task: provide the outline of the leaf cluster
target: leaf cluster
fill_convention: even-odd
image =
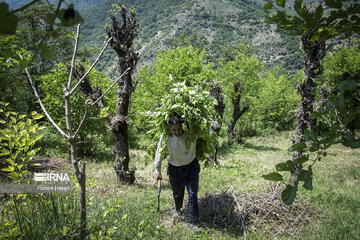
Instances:
[[[201,51],[191,46],[186,47],[177,47],[173,49],[159,51],[157,57],[155,66],[146,66],[142,67],[138,74],[138,79],[139,83],[135,91],[132,96],[131,111],[131,119],[141,132],[144,128],[147,132],[151,126],[148,115],[149,112],[154,112],[161,103],[161,98],[168,94],[169,89],[173,88],[173,83],[185,82],[186,86],[192,87],[196,85],[200,86],[204,89],[208,89],[208,82],[213,78],[215,74],[212,68],[212,64],[206,63],[206,51]],[[172,79],[168,78],[171,73]]]
[[[305,153],[299,157],[288,161],[279,163],[275,167],[277,171],[266,175],[261,176],[265,179],[273,181],[285,181],[284,176],[278,172],[284,173],[289,172],[287,173],[297,172],[298,176],[298,181],[303,183],[303,187],[308,190],[314,189],[312,184],[313,176],[312,167],[317,161],[321,161],[322,157],[327,155],[326,149],[330,147],[336,138],[336,134],[330,133],[322,137],[319,136],[313,131],[310,128],[305,130],[303,137],[306,141],[302,141],[298,143],[292,145],[288,150],[290,152],[297,151],[301,151]],[[282,199],[284,203],[288,205],[292,204],[296,196],[296,193],[298,189],[298,185],[287,184],[286,188],[282,191]],[[307,169],[304,167],[300,170],[295,166],[300,164],[303,165],[305,164],[308,163]]]
[[[160,154],[166,154],[166,149],[167,137],[171,135],[167,122],[174,115],[181,117],[183,124],[183,129],[186,133],[186,147],[190,147],[190,143],[197,139],[196,150],[196,156],[199,161],[203,161],[207,163],[210,159],[205,155],[213,153],[212,143],[217,143],[217,136],[211,129],[211,122],[215,120],[214,101],[216,101],[209,94],[209,92],[203,91],[198,87],[187,87],[185,83],[174,83],[172,88],[167,96],[163,98],[154,118],[154,129],[150,133],[154,134],[153,140],[156,141],[162,136],[165,144]],[[150,155],[154,155],[155,145],[149,148]]]

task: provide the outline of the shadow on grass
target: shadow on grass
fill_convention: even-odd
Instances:
[[[279,151],[282,149],[278,148],[265,146],[258,146],[251,143],[246,143],[243,145],[245,149],[253,149],[259,151]]]
[[[229,153],[233,153],[235,151],[247,149],[252,149],[258,151],[272,151],[276,152],[277,151],[281,151],[282,149],[274,147],[271,147],[263,145],[255,145],[252,143],[245,142],[244,144],[238,144],[238,143],[230,145],[224,144],[218,148],[218,156],[223,155],[225,155]]]
[[[199,225],[206,228],[215,230],[220,231],[226,234],[232,235],[238,237],[243,236],[244,232],[243,229],[246,228],[245,224],[245,220],[241,214],[241,213],[235,211],[235,209],[237,204],[233,196],[227,193],[211,194],[210,193],[198,199],[199,207]],[[187,208],[185,208],[185,212],[187,212]]]

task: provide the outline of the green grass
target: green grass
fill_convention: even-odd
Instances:
[[[146,165],[144,158],[145,152],[141,150],[131,150],[131,166],[136,168],[136,182],[132,185],[118,185],[111,161],[104,162],[92,161],[87,163],[88,228],[90,232],[89,239],[244,239],[243,235],[239,228],[227,229],[212,223],[200,223],[204,230],[201,234],[196,235],[189,231],[184,221],[174,221],[171,216],[173,205],[172,193],[166,174],[166,161],[162,166],[164,178],[162,185],[160,212],[156,212],[157,204],[157,191],[154,176],[153,163]],[[329,148],[328,155],[314,165],[313,170],[314,174],[313,181],[314,190],[310,191],[300,188],[299,193],[303,200],[311,206],[312,212],[308,214],[310,218],[307,224],[299,230],[299,239],[360,239],[360,193],[359,189],[360,169],[360,150],[354,150],[338,145]],[[272,136],[249,138],[244,145],[236,145],[230,148],[221,148],[219,155],[219,165],[215,165],[202,169],[200,174],[199,199],[210,194],[215,195],[233,188],[234,193],[238,196],[252,194],[262,194],[268,189],[271,183],[262,179],[261,175],[274,171],[275,164],[291,159],[291,154],[287,150],[290,145],[290,133],[283,133]],[[275,236],[272,228],[256,228],[250,225],[246,225],[246,239],[294,239],[285,233]],[[67,171],[72,171],[69,165]],[[188,201],[185,196],[185,206]]]
[[[185,222],[174,222],[170,215],[173,208],[172,192],[165,174],[162,184],[163,188],[161,195],[161,210],[157,213],[157,193],[153,174],[153,164],[144,165],[144,152],[139,150],[131,150],[131,165],[136,167],[137,182],[133,185],[119,186],[115,181],[115,174],[110,163],[89,163],[87,173],[97,185],[89,189],[89,196],[97,196],[101,202],[113,197],[121,200],[121,212],[119,216],[127,215],[124,221],[119,223],[128,237],[151,239],[151,238],[170,239],[236,239],[244,237],[239,233],[215,227],[208,223],[202,223],[204,230],[201,235],[194,235],[188,231]],[[340,145],[335,145],[328,152],[328,156],[314,165],[314,191],[308,191],[300,188],[299,194],[316,210],[312,213],[310,223],[301,229],[300,239],[357,239],[360,235],[360,194],[358,190],[360,174],[360,151],[347,148]],[[274,170],[275,164],[291,159],[291,154],[287,150],[290,145],[290,133],[283,133],[266,137],[249,138],[244,145],[236,145],[229,149],[220,149],[219,160],[220,164],[202,169],[200,175],[199,198],[209,194],[215,194],[228,191],[231,185],[237,195],[245,194],[262,193],[271,183],[264,180],[260,176]],[[272,233],[264,229],[253,229],[247,231],[247,239],[273,239]],[[280,239],[289,239],[288,235],[284,234],[276,237]],[[115,233],[114,237],[123,238],[123,234]],[[162,170],[166,173],[166,163],[164,162]],[[248,230],[252,226],[246,226]]]

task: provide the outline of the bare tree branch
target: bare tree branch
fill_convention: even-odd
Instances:
[[[89,107],[93,105],[90,105],[86,107],[84,115],[80,123],[79,124],[78,128],[77,129],[74,134],[74,136],[75,138],[78,133],[80,129],[86,118],[87,112],[88,114],[88,109],[91,108]]]
[[[78,42],[80,31],[80,24],[78,24],[77,27],[77,32],[75,41],[74,52],[72,58],[71,67],[69,75],[69,81],[68,79],[67,89],[70,89],[71,85],[71,81],[72,79],[74,66],[76,55],[77,50],[78,46]]]
[[[104,52],[108,46],[110,41],[111,41],[112,37],[108,39],[105,45],[95,61],[94,62],[90,68],[82,77],[73,88],[69,93],[70,96],[76,89],[83,79],[87,76],[97,63]]]
[[[131,67],[127,68],[112,84],[98,99],[91,104],[86,107],[84,115],[74,135],[74,137],[76,136],[82,125],[86,118],[87,113],[89,108],[94,105],[104,97],[108,91],[110,91],[113,87],[131,68]]]
[[[27,68],[25,68],[26,76],[31,87],[34,93],[36,98],[44,113],[50,122],[58,131],[61,135],[67,139],[71,138],[59,127],[48,113],[39,96],[36,89],[34,84],[32,80],[29,72]],[[19,55],[22,60],[23,58],[20,53]]]
[[[101,100],[102,97],[116,84],[127,72],[128,71],[132,68],[130,67],[128,68],[118,77],[106,91],[93,103],[90,105],[92,106],[96,104],[99,100]]]

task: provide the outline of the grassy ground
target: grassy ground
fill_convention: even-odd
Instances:
[[[121,220],[114,225],[116,229],[108,233],[115,238],[139,238],[150,239],[154,238],[167,239],[238,239],[245,238],[240,228],[230,229],[206,222],[201,223],[204,232],[196,235],[189,231],[184,221],[174,221],[171,216],[173,205],[172,195],[167,176],[163,180],[161,196],[161,210],[157,213],[157,192],[155,182],[153,178],[153,164],[144,165],[144,152],[137,150],[131,151],[132,165],[136,167],[136,184],[129,186],[119,186],[115,181],[115,175],[110,163],[88,163],[87,174],[90,181],[89,196],[92,200],[102,202],[113,199],[120,200],[120,206],[113,217]],[[359,189],[360,169],[360,150],[352,150],[337,144],[331,148],[321,162],[316,163],[313,169],[314,175],[314,191],[308,191],[300,188],[300,197],[310,204],[312,211],[306,225],[299,230],[299,239],[360,239],[360,193]],[[199,198],[209,195],[214,195],[224,192],[228,192],[231,187],[236,195],[262,194],[271,184],[260,176],[274,170],[275,163],[290,159],[290,154],[286,151],[290,145],[289,134],[284,133],[273,136],[252,138],[247,141],[245,145],[235,146],[230,149],[221,149],[219,156],[219,165],[203,168],[200,175]],[[256,228],[246,224],[246,239],[294,239],[286,233],[275,235],[272,228]],[[166,163],[163,163],[163,172],[166,172]],[[93,209],[89,206],[90,216]],[[94,232],[93,238],[97,238]]]
[[[145,152],[141,150],[131,150],[131,166],[136,167],[136,182],[132,185],[118,185],[112,165],[112,161],[88,161],[87,166],[88,213],[87,226],[90,232],[89,239],[281,239],[360,239],[360,149],[354,150],[336,144],[328,151],[328,155],[314,165],[313,170],[314,174],[313,181],[314,190],[310,191],[301,188],[299,192],[300,198],[295,199],[294,208],[288,208],[278,200],[274,202],[274,193],[268,190],[275,185],[261,178],[261,175],[274,171],[276,164],[290,159],[291,155],[287,150],[290,145],[290,133],[248,139],[245,144],[221,149],[219,153],[219,164],[202,169],[200,173],[199,202],[210,199],[231,200],[232,208],[222,202],[214,202],[226,217],[245,205],[249,214],[245,217],[245,234],[238,221],[229,221],[236,224],[223,224],[217,221],[206,221],[202,218],[200,224],[203,230],[200,234],[195,234],[188,229],[185,219],[176,220],[172,219],[173,201],[166,171],[167,162],[163,162],[163,175],[160,210],[157,212],[157,188],[154,179],[153,163],[146,165],[144,158]],[[37,229],[39,239],[49,239],[62,234],[58,239],[75,239],[77,233],[76,226],[78,217],[69,218],[69,214],[62,218],[57,215],[49,216],[49,226]],[[79,196],[75,193],[54,203],[65,212],[78,212],[74,204],[67,204]],[[51,212],[54,202],[50,198],[46,204],[46,196],[43,205],[38,205],[41,213],[37,219],[41,220],[47,209]],[[295,225],[295,231],[290,232],[287,227]],[[300,210],[301,215],[294,215],[294,209]],[[253,208],[251,215],[249,209],[256,203],[258,208]],[[71,166],[67,164],[66,171],[72,172]],[[255,215],[263,210],[267,214]],[[51,227],[55,234],[48,234]],[[290,214],[285,214],[284,210],[288,209]],[[275,197],[279,199],[280,192]],[[185,196],[185,206],[188,201]],[[199,211],[206,212],[204,208]],[[55,219],[57,223],[51,224]],[[271,202],[270,206],[266,201]]]

